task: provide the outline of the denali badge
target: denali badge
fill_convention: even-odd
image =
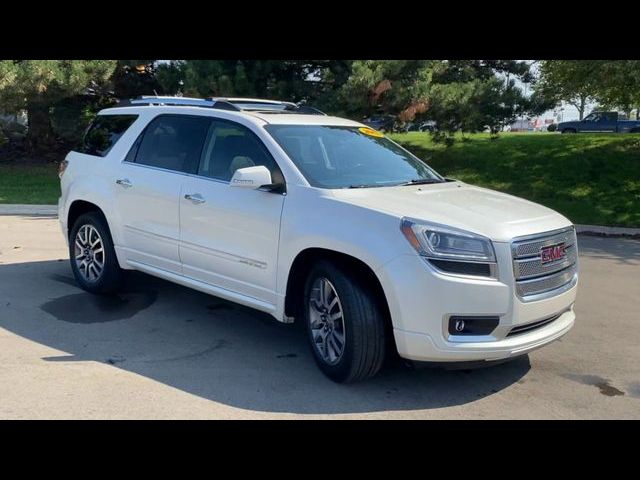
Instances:
[[[566,255],[565,244],[564,242],[552,245],[541,248],[541,262],[543,265],[549,263],[565,258]]]

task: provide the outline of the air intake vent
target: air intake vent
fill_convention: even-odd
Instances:
[[[563,314],[558,314],[551,317],[541,320],[522,325],[517,326],[512,328],[506,336],[509,337],[520,334],[528,333],[543,327],[551,323],[559,318]]]
[[[467,275],[487,277],[491,277],[491,269],[489,264],[483,263],[477,263],[453,261],[430,259],[428,260],[439,269],[445,272],[463,275]]]

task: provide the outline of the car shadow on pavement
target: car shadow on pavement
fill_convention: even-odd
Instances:
[[[47,261],[0,265],[0,327],[28,339],[61,351],[61,354],[44,358],[46,362],[102,362],[204,398],[234,407],[257,411],[311,414],[330,414],[429,409],[466,404],[487,397],[520,381],[530,368],[528,356],[524,356],[507,363],[477,370],[410,369],[400,361],[391,361],[374,379],[351,385],[338,385],[325,378],[315,365],[302,326],[281,324],[268,315],[137,272],[128,275],[121,294],[110,297],[94,296],[76,287],[67,261]]]

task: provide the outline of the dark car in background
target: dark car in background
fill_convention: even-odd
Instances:
[[[556,130],[564,134],[579,133],[640,133],[640,121],[623,119],[617,112],[593,112],[582,120],[579,120],[559,123]]]
[[[434,121],[428,120],[429,121],[412,122],[406,123],[400,131],[407,132],[430,132],[434,130],[436,125]]]
[[[362,123],[374,129],[381,131],[393,131],[395,124],[396,120],[395,116],[391,115],[376,115],[368,117],[362,120]]]

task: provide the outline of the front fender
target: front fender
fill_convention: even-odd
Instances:
[[[346,254],[363,262],[375,272],[398,255],[415,253],[402,235],[400,228],[400,219],[393,215],[366,208],[335,199],[329,191],[295,186],[287,195],[282,216],[278,259],[277,294],[284,296],[286,291],[288,278],[294,260],[301,252],[310,248],[319,248]]]

